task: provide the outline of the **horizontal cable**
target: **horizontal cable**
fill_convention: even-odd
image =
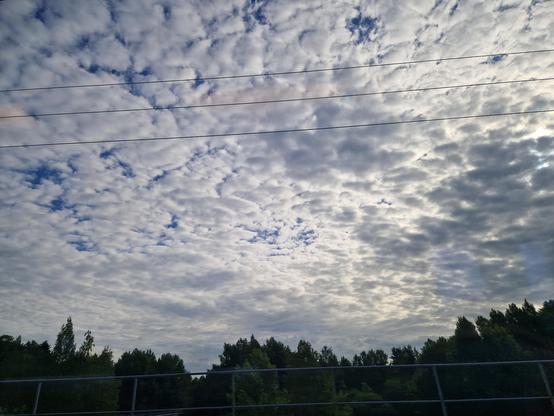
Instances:
[[[513,112],[470,115],[423,119],[419,119],[391,121],[345,125],[304,128],[298,128],[241,132],[221,133],[208,134],[158,137],[135,138],[123,139],[104,139],[47,143],[16,144],[10,145],[1,145],[0,149],[7,148],[15,148],[38,147],[70,145],[97,144],[127,142],[136,142],[155,141],[178,140],[191,139],[216,138],[238,136],[265,135],[271,134],[290,133],[306,132],[347,129],[382,126],[416,123],[432,122],[453,120],[470,119],[490,117],[508,116],[533,114],[554,112],[554,109],[546,109],[544,110],[536,110]]]
[[[445,367],[469,367],[518,365],[543,364],[554,364],[554,359],[541,359],[535,360],[494,361],[474,362],[427,363],[411,364],[382,364],[351,366],[302,367],[259,368],[242,368],[222,370],[213,370],[197,372],[185,372],[169,373],[147,374],[90,376],[73,377],[24,378],[20,379],[0,379],[0,384],[17,383],[24,383],[82,381],[93,381],[108,380],[157,378],[191,376],[214,375],[226,375],[250,373],[285,372],[326,371],[339,370],[380,369],[395,369]]]
[[[0,90],[1,93],[63,89],[80,88],[101,87],[148,84],[191,82],[197,82],[213,80],[278,76],[282,76],[311,73],[325,72],[377,67],[396,66],[425,63],[482,58],[490,58],[498,56],[503,56],[546,53],[554,52],[554,49],[540,49],[538,50],[533,50],[509,52],[501,52],[490,54],[467,55],[454,57],[436,58],[393,62],[335,67],[322,68],[276,72],[271,72],[248,74],[213,76],[176,79],[133,81],[87,84],[77,84],[53,86],[31,87],[27,87],[4,89]]]
[[[443,117],[438,118],[418,119],[391,121],[332,126],[304,128],[295,128],[275,130],[269,130],[223,133],[192,135],[138,138],[120,139],[104,139],[77,141],[71,141],[47,143],[12,144],[4,145],[0,145],[0,149],[38,147],[45,147],[71,145],[100,144],[106,144],[136,142],[161,141],[193,139],[218,138],[238,136],[271,135],[271,134],[292,133],[337,130],[374,127],[379,126],[386,126],[406,124],[421,123],[444,121],[508,116],[538,114],[554,112],[554,109],[545,109],[541,110],[533,110],[501,113],[497,113],[470,115]]]
[[[459,84],[444,86],[426,87],[406,89],[378,91],[346,94],[306,97],[253,101],[230,102],[177,106],[118,109],[91,110],[45,113],[17,115],[12,115],[0,116],[0,119],[39,118],[40,117],[59,116],[113,113],[132,112],[147,111],[178,110],[200,108],[254,105],[277,103],[282,103],[308,101],[337,99],[403,93],[465,88],[469,88],[486,86],[535,82],[552,81],[554,77],[548,77],[544,78],[533,78],[518,80],[495,81],[478,83]]]

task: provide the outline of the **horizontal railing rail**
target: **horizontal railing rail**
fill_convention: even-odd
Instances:
[[[55,377],[4,379],[0,379],[0,385],[36,383],[37,385],[32,413],[15,413],[19,416],[29,416],[40,415],[44,416],[95,415],[137,415],[152,414],[165,415],[188,411],[225,410],[230,411],[235,416],[237,410],[278,408],[365,405],[432,404],[440,405],[443,416],[447,416],[447,404],[512,401],[549,400],[554,410],[554,400],[551,387],[544,368],[544,364],[554,364],[554,359],[545,359],[541,360],[533,360],[481,362],[434,363],[412,364],[348,366],[310,367],[278,368],[259,368],[215,369],[210,371],[149,374],[69,377]],[[436,387],[438,399],[343,401],[279,403],[249,404],[236,404],[236,394],[235,379],[238,375],[255,373],[312,372],[331,371],[334,375],[337,370],[344,371],[367,369],[417,369],[422,368],[431,370]],[[510,365],[534,365],[538,367],[546,395],[524,396],[462,398],[450,399],[444,397],[437,369],[452,367],[476,367],[507,366]],[[216,406],[203,406],[157,409],[136,409],[138,382],[143,379],[174,377],[187,377],[208,376],[213,375],[231,375],[231,404]],[[102,381],[112,380],[133,380],[131,410],[82,411],[76,412],[37,412],[43,383]]]
[[[0,379],[0,384],[11,383],[23,383],[77,381],[96,381],[105,380],[156,378],[186,376],[197,376],[217,374],[230,374],[251,373],[274,372],[293,372],[298,371],[302,372],[317,371],[342,370],[375,369],[421,368],[489,366],[527,364],[554,364],[554,359],[543,359],[541,360],[530,360],[487,362],[467,362],[445,363],[400,364],[374,365],[348,366],[303,367],[260,368],[240,368],[228,370],[210,370],[199,372],[158,373],[154,374],[114,375],[85,376],[77,377],[72,376],[68,377],[26,378]]]

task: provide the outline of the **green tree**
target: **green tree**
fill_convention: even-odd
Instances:
[[[325,346],[318,352],[306,340],[301,340],[294,351],[281,342],[269,337],[262,346],[253,336],[239,339],[235,344],[225,344],[219,361],[206,376],[192,379],[186,371],[183,361],[176,355],[167,353],[157,358],[152,351],[134,349],[123,354],[114,367],[112,351],[106,346],[101,352],[95,352],[95,341],[91,331],[86,331],[81,346],[76,348],[73,324],[70,317],[62,326],[53,349],[47,342],[26,341],[6,335],[0,336],[0,378],[41,376],[133,374],[180,373],[180,377],[158,377],[141,380],[138,386],[137,410],[191,406],[229,405],[231,401],[231,377],[217,372],[230,369],[261,368],[321,367],[326,371],[302,371],[247,373],[235,376],[235,399],[238,404],[250,404],[379,400],[384,399],[437,399],[437,393],[432,371],[428,369],[407,369],[395,366],[415,363],[443,363],[463,361],[499,361],[554,357],[554,300],[545,302],[539,309],[525,300],[521,306],[510,304],[504,312],[492,309],[487,317],[478,317],[474,323],[463,317],[458,318],[453,335],[426,341],[419,352],[412,346],[394,347],[389,358],[383,350],[367,350],[355,355],[351,361],[344,357],[339,360],[331,347]],[[462,398],[516,395],[521,396],[544,395],[544,387],[536,366],[520,365],[515,366],[439,367],[438,371],[444,394],[449,398]],[[43,386],[39,408],[41,413],[129,410],[133,384],[132,379],[121,382],[48,383]],[[406,406],[350,406],[344,405],[307,408],[288,407],[240,412],[246,415],[303,415],[345,416],[380,415],[426,416],[438,414],[436,407],[424,405]],[[547,416],[546,403],[523,401],[519,403],[488,403],[456,405],[449,403],[449,414],[481,416],[492,414]],[[30,413],[36,386],[20,386],[0,388],[0,413]],[[548,377],[554,380],[554,368],[545,365]],[[384,367],[367,369],[361,367],[374,365]],[[337,366],[341,369],[324,369]]]
[[[393,347],[391,351],[391,363],[394,365],[400,365],[413,364],[416,362],[418,355],[418,351],[410,345],[399,347]]]
[[[46,412],[108,411],[113,411],[117,409],[117,399],[119,383],[115,381],[82,381],[71,383],[51,383],[44,386],[41,395],[41,411]],[[113,358],[111,350],[104,348],[100,354],[94,353],[94,338],[90,330],[84,333],[84,339],[80,348],[76,352],[76,346],[72,320],[70,316],[59,332],[52,354],[53,359],[56,364],[56,375],[74,375],[78,376],[99,375],[113,375]]]
[[[180,374],[179,376],[153,377],[138,379],[137,389],[136,410],[188,407],[191,402],[191,377],[186,371],[183,361],[178,355],[167,353],[163,354],[157,359],[154,353],[150,350],[135,350],[124,352],[114,367],[116,375]],[[134,379],[126,379],[122,381],[119,396],[119,410],[128,411],[131,407]]]
[[[84,337],[84,340],[78,351],[79,355],[83,357],[90,357],[90,355],[94,346],[94,338],[90,330],[86,330]]]
[[[267,356],[272,366],[276,368],[287,368],[290,364],[291,356],[291,352],[290,347],[272,337],[267,339],[262,346],[262,350]],[[277,375],[280,390],[283,390],[285,388],[284,384],[286,376],[285,372],[278,372]]]
[[[291,352],[290,347],[278,341],[272,337],[267,339],[262,347],[262,351],[264,351],[269,359],[271,364],[276,368],[284,368],[288,366],[291,358]]]
[[[126,375],[131,375],[154,374],[156,371],[156,358],[154,353],[150,350],[140,350],[136,348],[130,352],[124,352],[114,366],[115,375],[119,376]],[[155,388],[152,380],[143,380],[138,381],[136,409],[141,410],[152,408],[152,403],[155,399]],[[127,411],[131,409],[134,379],[123,379],[121,385],[119,395],[119,411]]]
[[[56,342],[53,350],[53,354],[56,361],[59,364],[67,362],[74,357],[76,348],[74,332],[73,331],[73,325],[71,317],[68,317],[66,323],[62,325],[60,331],[57,336]]]
[[[545,334],[549,338],[551,343],[554,339],[554,299],[549,301],[545,301],[538,315],[539,325],[541,332]]]
[[[236,393],[235,400],[238,405],[258,404],[286,403],[286,395],[280,389],[278,377],[275,372],[265,372],[263,373],[243,373],[235,375]],[[245,368],[255,368],[266,369],[273,368],[265,352],[258,348],[252,350],[245,363]],[[278,409],[261,409],[248,412],[249,415],[261,415],[259,416],[274,414],[278,414]]]
[[[84,342],[75,358],[74,373],[81,375],[114,375],[113,353],[109,347],[104,347],[99,354],[91,351],[94,339],[89,331],[86,332]],[[110,381],[96,381],[84,383],[82,393],[80,400],[82,411],[113,411],[117,410],[120,381],[108,380]]]
[[[339,362],[331,347],[325,346],[324,346],[321,351],[319,355],[318,362],[319,366],[324,367],[333,367],[338,366]]]
[[[332,371],[292,371],[287,374],[285,386],[288,393],[290,402],[332,402],[336,396],[334,379]],[[300,340],[297,347],[296,351],[292,353],[291,360],[291,367],[318,367],[320,362],[320,354],[312,347],[310,343],[304,340]],[[316,409],[302,409],[302,415],[331,415],[336,414],[337,409],[329,407],[323,407]]]
[[[454,340],[455,352],[457,361],[463,362],[478,361],[482,358],[482,340],[474,324],[463,316],[458,318],[454,334]]]
[[[52,375],[56,375],[56,364],[50,352],[50,347],[46,341],[40,344],[34,341],[30,341],[23,343],[20,337],[15,338],[8,335],[4,335],[0,337],[0,378],[16,378],[35,377]],[[9,413],[22,412],[20,413],[30,412],[33,401],[36,386],[28,384],[15,384],[13,385],[2,385],[0,388],[0,407]]]
[[[255,338],[252,334],[250,340],[241,337],[235,344],[224,343],[223,353],[219,356],[220,360],[219,368],[243,368],[245,363],[253,350],[262,348],[259,343]]]
[[[155,399],[153,404],[158,408],[172,408],[187,407],[191,401],[191,377],[186,371],[183,361],[177,354],[163,353],[156,362],[156,374],[182,373],[182,376],[161,377],[155,379]]]
[[[382,406],[384,405],[364,404],[366,405],[349,406],[342,409],[343,415],[362,416],[391,416],[399,414],[389,405]],[[372,390],[366,383],[362,383],[359,388],[353,389],[349,389],[348,391],[342,392],[338,399],[340,401],[360,402],[371,401],[376,401],[383,400],[383,397]]]
[[[360,389],[362,384],[364,383],[375,392],[382,392],[383,385],[387,376],[388,370],[379,368],[369,369],[362,368],[358,369],[352,369],[345,372],[344,373],[347,386],[351,388]],[[370,350],[361,352],[353,356],[352,363],[352,367],[373,366],[384,366],[388,364],[388,356],[384,351],[379,349],[377,350],[370,349]]]
[[[220,363],[212,366],[212,370],[204,377],[201,377],[193,381],[193,402],[194,406],[228,405],[232,402],[232,378],[229,374],[221,375],[217,371],[244,368],[248,368],[255,363],[251,359],[254,352],[262,349],[260,344],[252,334],[250,339],[244,338],[239,338],[235,344],[225,343],[223,347],[223,352],[219,357]],[[246,391],[242,399],[247,400],[250,393],[255,396],[254,393]]]
[[[448,339],[444,337],[440,337],[435,340],[428,339],[424,344],[420,351],[418,358],[418,362],[423,363],[443,363],[452,362],[454,359],[454,347],[452,338]]]
[[[476,321],[476,325],[482,340],[482,355],[485,360],[490,361],[505,361],[522,359],[523,355],[523,351],[513,336],[505,326],[498,325],[494,324],[492,319],[487,319],[479,315]]]

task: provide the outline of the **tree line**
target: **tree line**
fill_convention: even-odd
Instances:
[[[539,308],[526,301],[520,306],[511,303],[504,312],[492,309],[487,317],[480,316],[473,322],[462,316],[458,318],[453,335],[426,341],[419,350],[410,345],[395,347],[388,354],[380,349],[369,349],[349,357],[338,357],[330,346],[325,346],[318,352],[307,340],[301,340],[294,349],[272,337],[260,343],[254,336],[239,339],[235,344],[225,343],[217,364],[204,376],[193,377],[186,371],[183,361],[178,355],[167,353],[157,356],[150,350],[133,349],[125,352],[115,361],[109,346],[95,353],[93,334],[86,330],[81,345],[77,347],[71,317],[63,324],[53,347],[46,342],[27,341],[7,335],[0,336],[0,379],[54,376],[120,375],[181,373],[179,377],[164,377],[141,379],[137,386],[136,410],[191,407],[228,406],[233,402],[233,382],[229,374],[217,374],[222,370],[249,368],[263,368],[334,367],[328,370],[307,372],[293,371],[236,374],[234,382],[234,400],[237,405],[278,404],[309,402],[356,402],[374,400],[410,400],[437,399],[437,388],[430,368],[405,368],[398,365],[411,364],[554,359],[554,300],[544,302]],[[546,396],[544,381],[537,365],[518,365],[474,367],[438,367],[438,374],[445,397],[449,399],[519,396]],[[38,413],[129,410],[133,393],[133,379],[122,380],[43,383]],[[441,415],[440,404],[421,404],[367,405],[343,405],[300,407],[283,407],[237,410],[237,415],[301,415],[346,416]],[[553,405],[547,400],[523,400],[510,402],[448,403],[448,415],[553,415]],[[22,384],[0,386],[0,414],[31,413],[37,384]],[[229,409],[223,411],[207,410],[182,412],[188,415],[231,415]],[[545,364],[544,371],[554,388],[554,366]],[[369,365],[379,365],[384,367],[370,369],[360,368]]]

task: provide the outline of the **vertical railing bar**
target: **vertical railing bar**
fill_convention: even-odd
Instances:
[[[235,416],[236,414],[236,393],[235,378],[235,374],[233,371],[232,376],[232,416]]]
[[[331,368],[332,380],[332,393],[333,391],[332,402],[333,404],[337,404],[337,399],[336,380],[336,372],[334,368],[332,370]],[[336,411],[336,408],[334,408],[334,411]]]
[[[137,389],[138,383],[138,378],[136,377],[134,378],[133,389],[132,399],[131,410],[131,414],[135,416],[136,404]]]
[[[554,399],[549,381],[548,380],[547,376],[542,363],[538,363],[538,365],[541,375],[542,379],[544,383],[547,394],[549,396],[552,407],[554,408]]]
[[[436,385],[439,398],[441,404],[442,414],[444,416],[448,416],[446,405],[443,394],[441,386],[440,381],[436,367],[437,366],[432,366],[432,370]]]
[[[36,391],[34,403],[33,408],[33,415],[37,415],[39,400],[42,386],[42,382],[39,382],[37,385],[37,389]]]

